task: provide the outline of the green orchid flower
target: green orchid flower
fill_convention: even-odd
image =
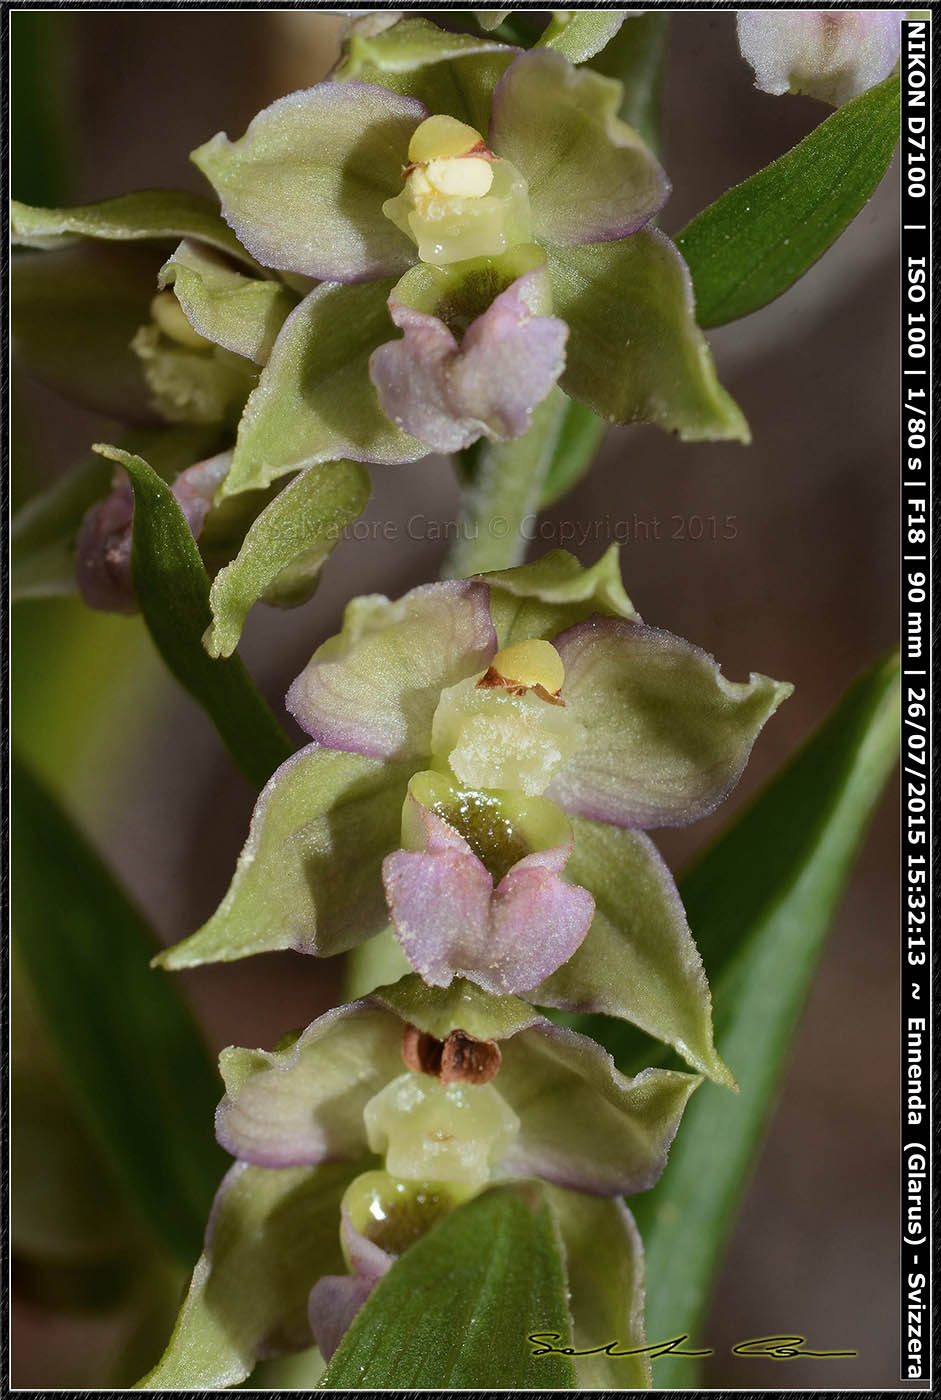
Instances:
[[[620,1351],[644,1348],[642,1245],[623,1196],[651,1188],[664,1168],[669,1147],[699,1076],[650,1068],[627,1080],[605,1051],[586,1038],[553,1025],[519,1000],[491,998],[468,983],[455,983],[448,993],[432,991],[413,975],[360,1001],[328,1012],[273,1052],[229,1047],[219,1061],[227,1092],[216,1114],[216,1137],[237,1160],[219,1187],[199,1261],[166,1353],[140,1385],[151,1390],[235,1385],[250,1374],[257,1358],[317,1346],[329,1359],[371,1291],[437,1223],[487,1192],[523,1192],[532,1209],[548,1209],[564,1267],[575,1343],[610,1335],[620,1338]],[[614,1357],[603,1353],[578,1360],[578,1382],[593,1389],[649,1386],[651,1365],[645,1355]]]
[[[494,994],[519,993],[537,1005],[622,1016],[676,1047],[693,1066],[728,1083],[732,1079],[712,1045],[709,989],[674,883],[645,829],[683,824],[710,813],[735,784],[758,732],[791,688],[755,674],[745,684],[727,681],[712,658],[687,642],[642,623],[620,584],[616,549],[589,570],[561,550],[523,568],[416,588],[394,603],[380,595],[352,600],[341,633],[323,644],[288,692],[288,706],[314,741],[280,767],[261,794],[230,890],[208,925],[158,959],[172,969],[284,948],[326,956],[349,949],[392,926],[405,962],[438,987],[464,976]]]

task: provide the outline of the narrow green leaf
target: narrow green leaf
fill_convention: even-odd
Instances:
[[[66,814],[26,767],[15,764],[12,853],[14,880],[13,928],[16,947],[86,1125],[115,1174],[163,1244],[186,1264],[198,1249],[206,1215],[225,1162],[212,1136],[212,1114],[220,1092],[215,1072],[171,981],[153,976],[147,965],[158,944],[147,924]]]
[[[237,557],[216,576],[209,594],[214,619],[204,641],[210,656],[230,656],[237,646],[247,613],[259,599],[290,607],[307,600],[316,585],[322,565],[338,541],[342,529],[362,512],[370,495],[370,473],[360,464],[344,460],[311,467],[281,492],[258,516],[248,531]]]
[[[249,781],[260,787],[293,750],[289,740],[238,657],[212,661],[203,648],[201,638],[212,620],[209,599],[210,583],[188,524],[170,490],[142,458],[108,445],[96,445],[95,451],[124,467],[130,476],[135,502],[132,554],[133,579],[141,611],[162,658],[180,683],[207,712],[228,750]]]
[[[539,1331],[558,1332],[562,1345],[570,1345],[571,1330],[566,1301],[566,1281],[556,1224],[540,1187],[534,1183],[493,1188],[445,1218],[409,1249],[378,1285],[354,1321],[320,1383],[326,1389],[431,1388],[571,1389],[575,1378],[570,1359],[557,1354],[534,1357],[528,1334]]]
[[[11,238],[13,243],[41,249],[57,247],[84,238],[113,241],[194,238],[229,253],[253,267],[258,267],[220,215],[214,202],[202,196],[180,191],[157,189],[135,192],[89,205],[66,208],[37,208],[15,200],[11,201]]]
[[[675,239],[692,272],[699,325],[707,328],[720,325],[755,311],[786,291],[825,251],[863,207],[885,173],[899,136],[899,77],[892,77],[835,111],[791,151],[728,192],[696,217]]]
[[[773,1095],[826,931],[879,796],[896,760],[899,740],[898,657],[894,654],[865,673],[793,761],[687,877],[681,887],[689,918],[712,980],[716,1038],[739,1080],[742,1091],[736,1097],[706,1084],[691,1107],[658,1187],[634,1203],[647,1251],[648,1327],[653,1338],[696,1333],[710,1286]],[[678,1388],[690,1382],[682,1361],[666,1357],[658,1362],[657,1384]]]
[[[11,554],[11,599],[59,596],[76,592],[75,541],[83,518],[90,506],[107,495],[114,469],[93,452],[28,501],[15,513],[10,526]],[[138,449],[164,480],[172,480],[179,471],[209,456],[218,444],[218,433],[215,427],[176,425],[158,431],[129,433],[124,446],[129,450]]]

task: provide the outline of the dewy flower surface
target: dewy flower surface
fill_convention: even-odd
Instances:
[[[643,828],[684,824],[711,812],[736,782],[760,728],[791,689],[759,675],[742,684],[726,681],[712,658],[691,644],[642,623],[621,587],[615,550],[588,571],[561,551],[517,570],[419,587],[394,602],[380,596],[352,600],[341,633],[323,644],[288,692],[288,707],[315,742],[283,764],[261,795],[232,886],[212,921],[160,960],[171,969],[283,947],[325,955],[352,947],[391,924],[408,961],[427,981],[444,986],[460,975],[495,993],[525,993],[537,1004],[623,1016],[679,1048],[691,1064],[723,1079],[729,1075],[712,1046],[708,987],[671,877]]]
[[[622,1196],[650,1188],[659,1176],[688,1098],[700,1081],[697,1076],[651,1068],[629,1079],[619,1073],[609,1055],[588,1039],[553,1025],[520,1001],[490,998],[465,983],[435,994],[411,976],[366,999],[324,1014],[284,1048],[273,1051],[228,1048],[219,1060],[227,1091],[217,1113],[217,1137],[238,1160],[219,1187],[200,1260],[165,1356],[143,1383],[147,1388],[232,1385],[249,1374],[257,1356],[306,1348],[315,1340],[329,1358],[370,1291],[409,1247],[440,1220],[486,1190],[512,1190],[519,1181],[552,1211],[569,1268],[570,1308],[576,1331],[592,1331],[600,1310],[626,1346],[643,1347],[641,1244]],[[584,1358],[580,1381],[588,1386],[649,1385],[647,1357],[609,1358]],[[579,1279],[586,1211],[596,1235],[590,1297]]]

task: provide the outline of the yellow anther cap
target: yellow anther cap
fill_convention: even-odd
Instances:
[[[422,122],[413,133],[408,150],[410,162],[423,164],[435,159],[463,156],[482,143],[482,137],[475,129],[447,115],[434,115]]]
[[[548,640],[535,639],[512,644],[498,651],[491,663],[491,670],[497,673],[504,681],[527,687],[541,686],[551,695],[556,695],[562,688],[564,681],[564,667],[560,655]]]

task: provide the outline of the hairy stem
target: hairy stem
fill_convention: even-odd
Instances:
[[[457,577],[515,566],[522,560],[526,549],[525,520],[538,511],[569,403],[557,386],[533,412],[531,428],[523,437],[505,442],[480,442],[467,465],[468,482],[463,493],[458,537],[442,569],[443,577]]]

